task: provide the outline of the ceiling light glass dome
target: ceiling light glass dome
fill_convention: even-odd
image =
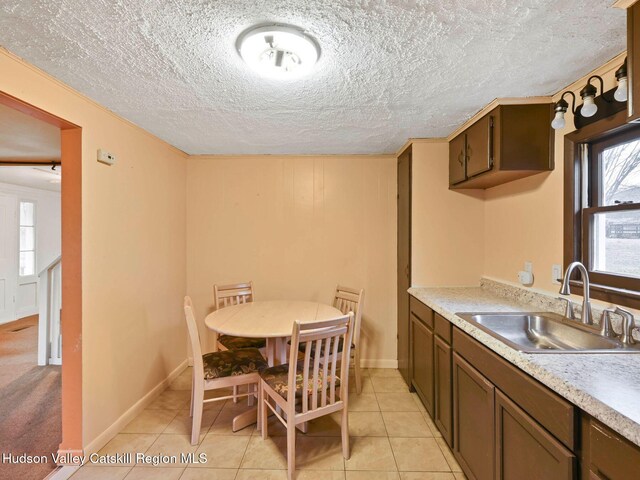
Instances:
[[[254,27],[241,34],[237,42],[238,51],[245,62],[254,70],[264,76],[272,78],[295,78],[309,73],[319,58],[320,50],[316,42],[301,29],[296,27],[280,25],[269,25],[271,26]]]

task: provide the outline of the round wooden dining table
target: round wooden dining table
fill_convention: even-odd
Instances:
[[[210,329],[220,334],[249,338],[265,338],[268,365],[272,366],[278,363],[286,363],[286,343],[292,332],[294,323],[297,319],[304,323],[330,319],[344,315],[341,311],[332,306],[321,303],[306,301],[273,300],[271,301],[256,301],[222,308],[209,314],[205,319],[205,325]],[[235,417],[233,421],[233,430],[236,431],[256,422],[257,409],[252,409]]]

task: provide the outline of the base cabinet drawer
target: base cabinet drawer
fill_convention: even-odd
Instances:
[[[496,389],[495,400],[495,414],[496,422],[495,437],[496,465],[496,480],[537,480],[541,479],[570,480],[575,479],[577,462],[576,456],[542,428],[541,426],[501,392]]]

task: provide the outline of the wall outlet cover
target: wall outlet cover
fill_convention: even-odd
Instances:
[[[563,276],[562,267],[560,264],[553,264],[552,267],[551,277],[552,283],[559,284],[560,284]]]
[[[534,278],[532,273],[527,271],[522,271],[518,272],[518,279],[521,284],[525,286],[529,286],[533,284]]]

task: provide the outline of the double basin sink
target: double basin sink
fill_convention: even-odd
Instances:
[[[616,338],[609,338],[600,335],[597,328],[583,325],[574,320],[552,313],[501,313],[457,313],[457,315],[490,335],[518,351],[525,353],[640,353],[640,344],[626,345]]]

